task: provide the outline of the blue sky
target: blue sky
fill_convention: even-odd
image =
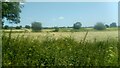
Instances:
[[[86,26],[95,26],[93,25],[97,23],[95,22],[103,22],[105,24],[109,24],[113,22],[118,22],[118,6],[117,2],[27,2],[24,4],[24,8],[22,8],[21,19],[21,20],[20,24],[16,24],[18,25],[22,25],[23,26],[27,25],[31,25],[32,22],[36,21],[41,22],[43,27],[47,27],[62,26],[73,26],[74,23],[79,21],[80,22],[81,22],[83,27]]]
[[[118,2],[120,0],[24,0],[27,2]]]

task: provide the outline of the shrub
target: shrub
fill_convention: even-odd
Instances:
[[[30,29],[30,26],[29,25],[25,25],[25,28]]]
[[[23,26],[17,26],[14,28],[19,29],[23,28],[21,27]]]
[[[94,29],[99,30],[105,30],[106,28],[104,24],[100,22],[98,22],[94,27]]]
[[[117,27],[116,23],[114,22],[110,24],[110,27]]]
[[[109,28],[109,25],[106,24],[106,26],[105,24],[106,28]]]
[[[82,25],[80,22],[75,22],[77,23],[73,24],[73,28],[76,29],[80,29]]]
[[[4,29],[8,29],[9,27],[10,26],[6,25],[5,24]]]

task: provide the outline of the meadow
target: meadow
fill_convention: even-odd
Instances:
[[[6,33],[3,32],[2,41],[3,46],[2,53],[3,53],[2,57],[3,62],[3,66],[118,66],[118,50],[117,45],[119,44],[118,41],[118,31],[116,30],[109,30],[105,31],[93,31],[69,32],[50,32],[46,31],[40,32],[20,32]]]
[[[58,31],[60,32],[53,32],[54,29],[44,29],[40,32],[32,32],[32,30],[31,29],[23,30],[21,29],[17,30],[19,29],[15,30],[17,29],[12,30],[12,37],[15,37],[19,35],[22,36],[20,35],[28,36],[34,38],[39,37],[39,39],[43,39],[43,37],[48,36],[49,36],[53,37],[57,39],[57,38],[66,37],[71,37],[78,41],[83,39],[84,38],[87,31],[88,31],[87,38],[85,39],[90,41],[91,39],[91,41],[95,39],[100,40],[106,40],[110,38],[114,39],[118,39],[118,29],[116,28],[108,28],[105,30],[100,31],[92,29],[92,28],[81,29],[78,31],[73,31],[72,29],[68,28],[63,28]],[[4,33],[5,31],[5,33],[9,34],[10,30],[3,30]]]

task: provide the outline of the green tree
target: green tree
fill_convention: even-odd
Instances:
[[[11,23],[17,23],[15,24],[20,23],[20,18],[21,8],[24,6],[19,4],[21,3],[19,2],[2,2],[2,23],[4,26],[4,18],[5,18]]]
[[[30,26],[29,25],[25,25],[25,28],[30,29]]]
[[[80,29],[82,25],[81,22],[75,22],[77,23],[73,24],[73,28],[76,29]]]
[[[14,28],[19,29],[23,28],[21,27],[23,26],[17,26]]]
[[[101,22],[99,22],[95,24],[94,29],[99,30],[105,30],[106,28],[106,26]]]
[[[42,25],[41,22],[34,22],[30,25],[32,25],[32,30],[36,32],[39,31],[43,30],[42,29]]]
[[[106,24],[106,26],[105,24],[106,28],[109,28],[109,25]]]
[[[8,29],[9,27],[10,26],[6,25],[5,24],[4,29]]]
[[[117,27],[116,23],[114,22],[110,24],[110,27]]]
[[[22,25],[18,26],[21,28],[22,28]]]

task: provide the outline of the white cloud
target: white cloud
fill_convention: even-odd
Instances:
[[[65,18],[62,16],[59,17],[50,19],[53,21],[62,20]]]
[[[26,3],[20,2],[21,5],[24,5]]]
[[[62,16],[61,16],[57,19],[62,20],[65,18]]]

